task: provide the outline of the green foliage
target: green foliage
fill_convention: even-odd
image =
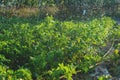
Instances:
[[[110,76],[101,76],[101,78],[100,76],[98,80],[109,80],[110,78]]]
[[[31,73],[29,70],[25,69],[17,69],[19,70],[15,71],[15,78],[18,79],[28,80],[32,80]]]
[[[58,64],[58,65],[57,69],[51,69],[53,70],[49,71],[49,74],[53,77],[51,78],[55,80],[57,79],[60,78],[58,79],[65,78],[68,80],[74,80],[72,78],[73,74],[76,74],[76,67],[73,65],[69,65],[65,66],[62,62],[62,64]]]
[[[78,68],[83,72],[87,73],[87,72],[97,64],[95,63],[101,61],[101,57],[97,54],[98,55],[88,54],[86,55],[85,55],[83,60],[81,60],[81,64],[79,64]]]
[[[10,69],[6,66],[4,66],[0,65],[0,80],[18,80],[22,79],[23,80],[32,80],[31,76],[31,72],[29,70],[25,69],[19,69],[16,71],[14,71]]]
[[[37,56],[32,57],[30,58],[31,60],[31,66],[34,66],[32,67],[31,67],[31,71],[33,71],[33,76],[34,74],[37,78],[39,74],[44,74],[47,68],[45,67],[47,66],[46,55],[43,53],[42,53]],[[52,58],[51,57],[51,59],[52,59]]]
[[[113,29],[111,38],[115,39],[119,39],[120,35],[120,25],[118,25],[113,28]]]
[[[4,63],[9,63],[11,61],[7,59],[6,59],[4,55],[0,55],[0,65],[4,65]]]
[[[0,23],[0,28],[2,29],[0,32],[0,54],[4,55],[0,57],[0,59],[4,61],[2,63],[7,60],[9,60],[9,63],[3,63],[13,70],[10,70],[10,74],[16,78],[19,79],[21,78],[25,80],[31,80],[31,73],[27,70],[28,69],[29,69],[32,73],[32,77],[34,78],[41,79],[46,79],[51,78],[56,79],[59,77],[63,76],[63,78],[65,78],[69,80],[72,80],[72,74],[76,74],[77,70],[83,72],[87,72],[89,71],[91,66],[95,64],[97,62],[101,60],[101,53],[98,51],[101,46],[105,45],[106,40],[110,38],[109,37],[112,33],[114,22],[111,18],[107,17],[104,17],[99,19],[95,19],[91,21],[87,22],[64,21],[60,21],[56,20],[51,16],[48,16],[43,20],[36,25],[31,24],[26,21],[25,22],[27,23],[21,23],[19,19],[17,19],[18,21],[12,24],[8,24]],[[21,69],[21,67],[26,68],[27,68],[27,69]],[[51,74],[49,76],[49,72],[50,70]],[[5,75],[6,73],[6,67],[5,69]],[[9,19],[12,20],[14,19]],[[74,65],[69,65],[72,64]]]

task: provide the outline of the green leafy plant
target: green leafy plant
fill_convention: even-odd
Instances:
[[[31,74],[32,75],[30,71],[27,69],[18,69],[17,72],[16,70],[14,74],[16,79],[31,80],[32,80]]]
[[[69,65],[65,66],[62,62],[62,64],[58,64],[58,65],[57,69],[53,69],[50,71],[49,72],[53,79],[57,79],[58,76],[60,78],[58,79],[65,78],[69,80],[74,80],[72,78],[73,74],[76,74],[76,67],[73,65]]]
[[[20,79],[27,80],[32,80],[31,72],[29,70],[25,69],[19,69],[15,71],[14,71],[10,69],[8,68],[10,67],[0,65],[0,79],[3,80],[15,80],[13,79],[20,80]]]
[[[115,23],[112,19],[108,17],[104,17],[90,21],[86,22],[72,21],[62,21],[56,20],[51,16],[46,17],[46,18],[35,25],[31,24],[33,23],[28,23],[28,21],[24,20],[21,23],[21,19],[10,19],[11,22],[14,22],[14,24],[8,23],[10,24],[0,23],[0,29],[1,27],[0,34],[0,51],[1,57],[0,55],[1,62],[5,65],[9,67],[10,73],[13,76],[20,79],[21,78],[30,80],[31,79],[30,75],[32,74],[33,79],[47,79],[49,80],[50,78],[57,79],[58,77],[65,78],[71,80],[72,80],[72,76],[74,73],[75,75],[77,70],[86,73],[92,68],[90,67],[94,65],[102,59],[103,52],[100,52],[100,48],[105,45],[109,38],[110,40],[111,35],[116,35],[118,34],[114,32],[116,29],[119,30],[118,28],[114,29],[113,28]],[[10,61],[6,62],[6,59]],[[50,70],[50,76],[48,73]],[[29,69],[29,70],[26,70],[26,68]],[[30,69],[31,73],[29,72]]]

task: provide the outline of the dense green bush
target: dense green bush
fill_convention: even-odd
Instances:
[[[116,26],[115,26],[113,30],[113,34],[112,38],[116,39],[120,39],[120,25]]]
[[[9,67],[1,65],[0,66],[0,80],[21,80],[19,79],[26,80],[32,80],[32,76],[30,71],[26,69],[19,69],[15,71],[14,71],[10,69],[9,68]]]
[[[53,79],[65,78],[71,80],[72,80],[72,75],[77,73],[77,71],[86,72],[90,71],[90,66],[95,65],[95,63],[101,60],[101,53],[98,51],[100,47],[105,45],[105,43],[111,34],[113,28],[114,22],[111,18],[107,17],[104,17],[99,19],[95,19],[89,22],[85,22],[65,21],[58,21],[49,16],[50,17],[47,17],[37,25],[31,26],[31,24],[27,23],[22,24],[18,22],[11,25],[8,24],[7,23],[5,27],[1,22],[0,28],[2,29],[0,33],[0,54],[5,56],[4,57],[9,60],[9,62],[4,64],[10,67],[8,68],[11,69],[15,70],[15,72],[13,71],[9,73],[14,75],[17,78],[22,78],[25,80],[31,80],[31,72],[33,78],[42,79],[48,79],[46,80]],[[22,69],[21,69],[21,67],[29,69],[30,70]],[[6,69],[5,72],[6,74]]]

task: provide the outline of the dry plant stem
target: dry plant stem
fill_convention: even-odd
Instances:
[[[109,54],[113,47],[114,43],[114,41],[113,41],[111,46],[108,51],[107,51],[103,57],[104,58]]]
[[[114,43],[114,39],[110,48],[108,50],[104,55],[103,58],[105,58],[108,54],[109,56],[110,51],[112,50]],[[99,65],[104,64],[104,61],[100,62],[98,62],[94,65],[91,65],[90,68],[92,68]]]

